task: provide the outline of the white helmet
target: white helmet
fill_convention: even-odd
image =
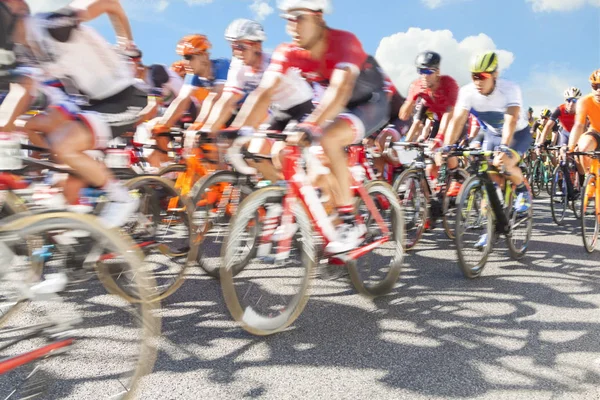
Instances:
[[[279,3],[279,7],[283,12],[293,9],[306,9],[314,11],[321,11],[326,14],[331,13],[332,9],[331,0],[281,0]]]
[[[244,40],[262,42],[266,40],[266,35],[261,24],[252,20],[246,19],[236,19],[228,26],[225,32],[225,38],[229,41]]]
[[[577,99],[581,97],[582,95],[581,91],[577,88],[575,87],[571,87],[564,91],[564,98],[568,99],[569,98],[573,98]]]

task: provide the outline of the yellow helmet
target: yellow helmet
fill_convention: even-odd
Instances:
[[[551,111],[549,109],[545,108],[546,109],[543,109],[540,115],[541,118],[549,118],[551,115]]]
[[[496,71],[498,66],[498,58],[496,53],[492,51],[488,52],[482,53],[475,56],[472,60],[470,68],[471,73],[482,73],[486,72],[488,73],[492,73]]]

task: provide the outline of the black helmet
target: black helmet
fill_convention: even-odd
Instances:
[[[432,51],[426,51],[419,54],[418,55],[415,62],[417,68],[439,68],[441,60],[441,56],[437,53]]]
[[[17,18],[4,3],[0,2],[0,69],[7,69],[15,65],[16,61],[15,55],[13,50],[14,46],[12,39],[12,34]]]

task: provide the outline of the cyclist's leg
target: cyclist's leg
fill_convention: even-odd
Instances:
[[[581,136],[578,142],[577,146],[580,152],[589,152],[596,151],[600,150],[600,133],[593,130],[590,130]],[[581,156],[580,161],[581,165],[586,173],[588,172],[591,165],[591,161],[589,157]]]
[[[378,92],[373,94],[371,101],[351,108],[347,111],[341,114],[325,129],[321,142],[325,155],[331,160],[335,160],[330,165],[330,169],[338,184],[340,192],[335,200],[339,217],[343,223],[338,234],[338,240],[330,243],[327,250],[331,252],[341,252],[350,250],[359,244],[362,236],[361,231],[365,228],[355,226],[354,207],[353,208],[354,198],[350,188],[351,179],[345,147],[351,144],[361,142],[365,135],[370,134],[385,125],[389,118],[389,101],[384,92]]]
[[[495,166],[504,165],[508,175],[507,177],[515,186],[515,191],[517,195],[515,200],[514,207],[518,212],[524,212],[528,210],[531,205],[531,196],[526,186],[522,172],[519,166],[520,159],[529,147],[531,140],[531,135],[528,127],[514,133],[513,139],[509,146],[511,154],[502,153],[495,161]]]

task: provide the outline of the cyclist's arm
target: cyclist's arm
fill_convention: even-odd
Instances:
[[[541,145],[545,140],[545,139],[555,126],[555,121],[551,120],[548,120],[545,125],[541,134],[538,134],[537,140],[536,141],[536,145]],[[552,132],[552,137],[554,140],[554,132]]]
[[[195,121],[197,123],[204,123],[209,116],[213,107],[218,101],[221,97],[224,85],[220,84],[222,85],[217,85],[212,89],[210,94],[203,100],[200,112]]]
[[[578,102],[577,105],[575,123],[569,137],[569,151],[573,151],[577,144],[586,127],[587,119],[587,112],[584,107],[582,102]]]
[[[17,83],[10,83],[10,91],[0,106],[0,128],[6,130],[10,130],[14,129],[14,123],[18,117],[26,113],[29,109],[32,97],[30,95],[30,91],[35,83],[31,78],[24,77]]]
[[[237,104],[243,97],[241,94],[228,91],[222,94],[220,98],[213,108],[203,128],[208,131],[215,132],[222,128],[231,117]]]
[[[357,68],[344,67],[335,69],[331,77],[330,84],[325,91],[319,104],[310,116],[308,116],[305,122],[315,124],[322,127],[326,122],[335,118],[343,111],[351,97],[355,84],[359,72]]]
[[[264,75],[258,88],[253,91],[246,100],[243,105],[232,125],[236,127],[249,126],[256,128],[263,122],[267,114],[274,95],[282,82],[282,76],[278,73],[267,71]]]
[[[453,115],[448,127],[444,140],[444,146],[449,146],[455,144],[458,140],[461,134],[468,119],[470,113],[470,109],[459,108],[453,112]]]
[[[501,144],[508,145],[511,143],[519,118],[520,114],[520,106],[509,106],[505,114]]]
[[[416,139],[420,134],[423,130],[425,125],[420,119],[415,119],[412,124],[408,132],[407,133],[405,141],[408,142],[412,142],[416,140]]]
[[[130,41],[134,40],[128,17],[119,0],[75,0],[69,5],[79,11],[79,18],[83,21],[89,21],[95,19],[104,14],[108,15],[118,38]]]
[[[187,110],[188,110],[191,103],[191,98],[195,89],[193,86],[188,85],[184,85],[184,86],[179,93],[176,99],[172,102],[159,122],[162,125],[171,127],[176,124],[178,120],[182,117]]]
[[[416,104],[415,100],[408,98],[407,98],[402,105],[400,109],[398,117],[402,120],[405,121],[409,119],[413,112]]]
[[[434,140],[440,144],[442,144],[443,143],[445,138],[445,134],[449,126],[449,124],[452,119],[454,112],[454,107],[450,107],[447,112],[444,113],[440,122],[440,124],[438,132]],[[463,126],[464,128],[464,123]]]
[[[159,104],[156,96],[148,96],[148,102],[146,106],[139,114],[139,118],[140,122],[148,121],[156,117],[159,108]]]

